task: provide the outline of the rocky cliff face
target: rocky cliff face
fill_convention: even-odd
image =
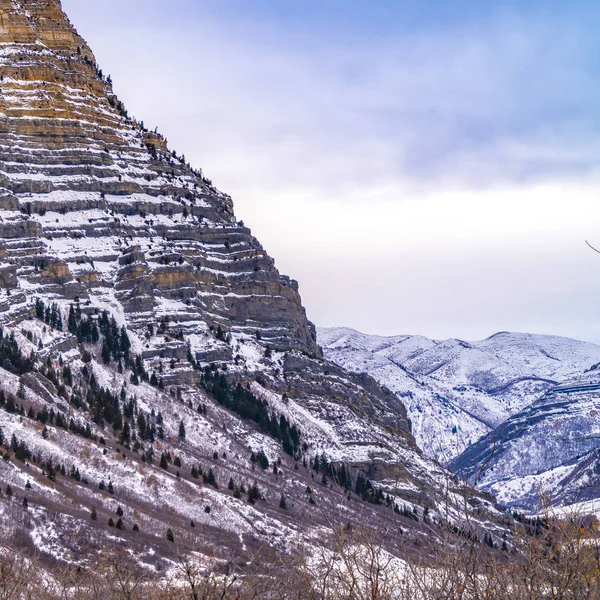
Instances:
[[[446,531],[447,519],[455,526],[466,504],[472,523],[494,531],[500,521],[490,499],[473,493],[416,448],[403,402],[368,376],[348,372],[324,360],[300,300],[297,283],[278,273],[274,263],[248,229],[235,218],[231,199],[170,149],[162,136],[130,118],[85,42],[72,27],[57,0],[0,0],[0,444],[6,460],[0,462],[0,481],[13,487],[13,496],[0,498],[0,525],[9,537],[33,544],[42,552],[70,562],[94,561],[101,549],[134,548],[145,564],[159,562],[170,552],[164,531],[173,531],[180,552],[202,552],[214,559],[247,561],[247,550],[265,544],[282,550],[321,532],[332,523],[373,523],[395,532],[393,544],[413,544],[423,533],[413,531],[427,514],[426,531]],[[118,535],[106,525],[117,509],[123,516]],[[89,520],[92,507],[99,520]]]
[[[319,353],[312,325],[305,318],[296,283],[278,273],[272,260],[246,227],[234,219],[231,199],[215,189],[208,180],[167,149],[166,140],[130,119],[97,65],[93,53],[69,23],[58,2],[6,2],[1,2],[0,57],[0,199],[2,210],[0,229],[8,272],[3,279],[5,289],[22,289],[29,284],[42,291],[84,301],[104,288],[113,288],[132,328],[157,325],[157,309],[168,303],[167,313],[176,316],[186,334],[196,330],[197,315],[201,312],[209,326],[220,326],[232,333],[256,335],[258,330],[265,345],[281,350],[299,350],[316,357]]]

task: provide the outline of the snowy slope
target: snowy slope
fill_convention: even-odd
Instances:
[[[452,469],[476,483],[480,487],[495,494],[505,504],[539,511],[546,502],[555,505],[571,504],[600,498],[600,464],[598,452],[600,448],[600,372],[596,369],[563,382],[548,392],[541,398],[515,415],[468,449],[452,462]]]
[[[366,335],[347,328],[318,329],[318,339],[327,358],[351,370],[368,373],[400,396],[406,404],[416,440],[428,455],[445,462],[458,454],[481,437],[561,382],[579,376],[600,361],[600,347],[590,343],[554,336],[501,332],[483,341],[471,342],[454,339],[436,341],[420,336],[383,337]]]

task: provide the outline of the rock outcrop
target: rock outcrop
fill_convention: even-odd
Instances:
[[[259,330],[265,343],[282,350],[297,350],[319,357],[313,326],[307,321],[295,282],[279,275],[272,261],[248,229],[234,219],[231,199],[167,148],[166,140],[129,118],[124,107],[112,91],[111,82],[97,66],[93,53],[62,12],[59,1],[4,1],[0,3],[0,190],[2,197],[0,236],[11,241],[7,249],[7,263],[17,266],[19,281],[44,286],[62,295],[87,300],[90,287],[116,287],[132,327],[145,327],[154,321],[156,304],[162,298],[178,303],[180,312],[191,318],[200,313],[213,325],[235,332],[255,334]],[[4,287],[14,287],[14,278],[1,277]]]

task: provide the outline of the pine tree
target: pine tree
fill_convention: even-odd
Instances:
[[[218,489],[216,478],[212,469],[210,467],[206,478],[206,483],[207,483],[212,486],[216,489]]]
[[[235,488],[235,484],[233,480],[233,478],[230,478],[228,485],[228,489],[231,491],[233,491]]]
[[[166,456],[167,455],[163,452],[161,455],[160,463],[160,467],[166,470],[168,470],[168,462]]]
[[[282,493],[280,498],[279,507],[282,509],[287,510],[287,506],[285,497],[283,493]]]
[[[129,421],[125,421],[123,425],[123,428],[119,439],[120,443],[128,447],[131,441],[131,431],[129,423]]]
[[[137,417],[137,422],[138,434],[139,438],[143,440],[147,439],[147,423],[144,414],[140,410]]]
[[[174,535],[171,529],[169,528],[166,533],[166,538],[169,542],[174,543]]]
[[[187,439],[186,438],[186,432],[183,420],[181,420],[179,426],[179,430],[178,434],[180,439],[183,440]]]
[[[76,335],[78,334],[78,330],[75,312],[73,305],[71,305],[69,310],[68,321],[68,330],[71,334]]]
[[[116,524],[116,528],[120,530],[124,530],[125,529],[124,524],[121,518],[119,518]]]
[[[52,463],[49,460],[47,467],[47,478],[55,483],[56,479],[56,474]]]
[[[258,487],[257,482],[253,482],[255,483],[248,489],[248,502],[251,504],[255,504],[256,501],[260,499],[260,491]]]
[[[92,507],[90,515],[91,520],[96,521],[98,517],[96,508],[94,507]]]
[[[103,342],[102,349],[101,353],[103,361],[105,364],[109,364],[111,359],[111,353],[109,343],[108,344],[106,337]]]
[[[17,412],[17,409],[14,397],[12,394],[9,394],[6,400],[5,409],[8,413],[12,414]]]
[[[36,317],[40,320],[44,320],[44,316],[45,312],[44,308],[44,304],[42,300],[38,298],[35,303]]]
[[[120,350],[121,354],[124,358],[126,364],[129,364],[130,360],[131,343],[126,330],[125,326],[122,326],[121,330],[120,339]]]
[[[118,506],[117,510],[116,508],[116,513],[119,517],[123,517],[124,513],[122,508],[120,507],[122,506]]]
[[[8,497],[12,497],[13,493],[12,486],[11,488],[10,484],[7,484],[5,490],[5,492]]]
[[[110,527],[114,527],[115,526],[114,522],[112,518],[109,518],[108,522],[108,526]]]

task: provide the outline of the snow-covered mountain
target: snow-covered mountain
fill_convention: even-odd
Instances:
[[[471,342],[455,339],[436,341],[420,336],[405,336],[385,337],[366,335],[347,328],[318,329],[318,340],[327,358],[353,371],[367,373],[401,397],[406,405],[416,441],[428,455],[445,462],[459,454],[484,435],[561,383],[583,375],[585,371],[600,362],[600,347],[590,343],[552,336],[502,332],[482,341]]]
[[[600,495],[600,372],[596,369],[564,381],[531,405],[509,419],[464,452],[452,462],[452,468],[482,488],[496,494],[505,505],[522,507],[532,510],[541,510],[547,504],[558,506],[598,500]]]
[[[243,566],[254,548],[287,551],[334,526],[368,523],[388,530],[390,547],[407,546],[424,535],[417,524],[427,518],[426,535],[444,534],[468,510],[470,527],[504,531],[492,499],[469,488],[421,452],[413,439],[403,401],[368,376],[354,373],[323,359],[301,302],[297,283],[279,272],[259,242],[234,215],[232,199],[168,147],[166,139],[130,117],[85,41],[77,34],[57,0],[0,0],[0,422],[1,544],[26,545],[63,562],[92,565],[104,551],[134,555],[142,565],[164,569],[173,553],[200,556],[203,564]]]

